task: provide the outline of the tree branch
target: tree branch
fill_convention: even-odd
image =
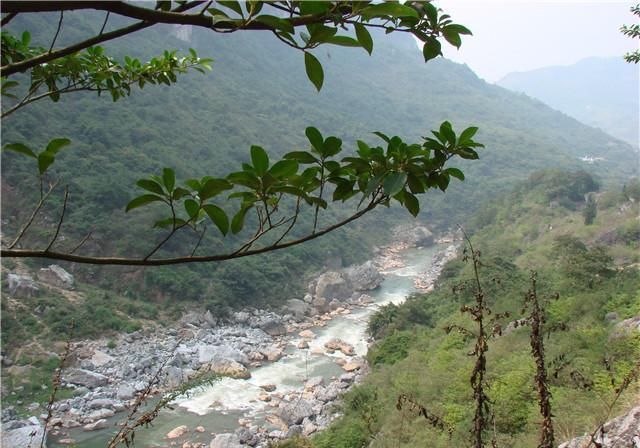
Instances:
[[[368,206],[349,217],[316,233],[294,240],[285,243],[268,246],[239,253],[235,253],[201,256],[189,256],[159,259],[148,259],[113,257],[99,257],[83,256],[57,252],[49,252],[38,250],[4,249],[0,253],[0,257],[21,258],[29,257],[34,258],[45,258],[86,264],[107,265],[152,266],[160,266],[187,263],[196,263],[222,261],[256,255],[292,247],[315,239],[341,227],[359,218],[379,205],[385,198],[381,197],[372,201]]]
[[[47,52],[29,59],[0,67],[0,77],[6,77],[16,73],[25,71],[39,65],[74,53],[100,43],[115,39],[138,31],[153,26],[157,22],[149,22],[144,21],[106,33],[95,36],[86,40],[55,51]],[[59,2],[10,2],[5,1],[2,8],[9,13],[12,7],[27,6],[37,4],[54,4]],[[196,6],[203,2],[190,2],[176,8],[173,12],[183,12]],[[91,2],[61,2],[64,3],[93,3]],[[61,9],[52,9],[55,11]],[[27,11],[30,12],[38,12],[36,11]]]
[[[4,26],[6,25],[14,18],[19,14],[17,13],[10,13],[5,16],[2,19],[0,23],[0,26]]]

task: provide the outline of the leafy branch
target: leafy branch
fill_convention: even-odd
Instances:
[[[135,184],[144,192],[127,203],[126,212],[155,204],[165,210],[165,216],[153,222],[154,227],[169,230],[164,238],[144,257],[99,257],[52,251],[51,246],[58,236],[64,215],[64,208],[53,239],[44,250],[14,248],[15,244],[2,250],[2,257],[39,257],[94,264],[138,265],[150,266],[194,262],[218,261],[258,254],[293,246],[316,238],[345,225],[383,204],[399,203],[415,217],[420,211],[419,202],[416,196],[432,189],[446,190],[452,176],[461,180],[465,177],[459,169],[445,166],[451,158],[457,156],[463,159],[478,159],[476,148],[484,146],[472,140],[478,128],[466,128],[458,137],[449,122],[444,122],[437,131],[432,131],[433,137],[423,137],[423,143],[408,144],[397,136],[391,137],[379,132],[374,133],[384,141],[384,146],[372,146],[358,140],[358,148],[354,155],[338,159],[338,155],[343,151],[342,140],[333,136],[324,137],[315,127],[307,127],[306,132],[310,150],[290,152],[273,164],[264,148],[255,145],[250,148],[250,163],[243,163],[240,171],[232,172],[224,178],[205,177],[177,182],[174,170],[165,167],[162,173],[138,180]],[[194,231],[198,237],[197,249],[202,241],[202,227],[211,222],[221,235],[238,234],[244,229],[247,216],[252,210],[257,216],[256,230],[251,238],[230,253],[196,256],[193,249],[189,255],[171,258],[151,258],[175,235],[184,231]],[[323,197],[330,189],[332,202],[344,202],[359,199],[351,216],[319,229],[319,212],[328,208],[328,198]],[[56,146],[50,143],[51,147],[37,155],[29,148],[20,144],[7,144],[5,148],[38,160],[41,168],[47,169],[54,161],[53,155],[48,156]],[[306,205],[313,215],[313,227],[303,237],[290,237]],[[239,208],[231,215],[225,209],[230,201],[239,203]],[[265,240],[265,236],[282,227],[284,231],[274,239]],[[295,202],[295,208],[282,206],[288,201]],[[262,246],[253,249],[254,244],[264,240]]]

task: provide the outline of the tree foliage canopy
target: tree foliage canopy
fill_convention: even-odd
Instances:
[[[143,257],[91,255],[76,254],[85,240],[70,249],[54,249],[65,217],[68,195],[66,190],[57,228],[44,249],[18,248],[21,239],[58,183],[49,177],[48,169],[55,161],[56,153],[72,142],[64,138],[53,139],[40,152],[24,142],[11,142],[3,148],[36,160],[40,182],[40,201],[16,237],[1,253],[7,257],[39,257],[95,264],[154,265],[226,260],[293,246],[318,237],[351,222],[378,206],[398,202],[415,217],[421,208],[417,196],[431,189],[447,190],[451,177],[464,180],[463,172],[446,164],[451,158],[478,159],[476,149],[483,146],[472,139],[478,128],[470,127],[457,134],[448,121],[419,143],[405,142],[399,137],[376,132],[383,143],[376,147],[358,139],[357,148],[343,155],[343,140],[334,136],[324,136],[313,126],[306,127],[308,150],[292,151],[279,160],[272,160],[267,152],[257,144],[250,147],[251,163],[242,164],[241,169],[222,177],[207,176],[180,181],[171,167],[136,182],[142,193],[127,204],[126,212],[149,206],[164,206],[165,216],[152,224],[167,231],[166,237]],[[459,48],[462,35],[472,34],[429,2],[271,2],[251,1],[244,3],[232,1],[208,2],[158,2],[152,7],[121,2],[4,2],[2,24],[6,25],[18,14],[59,12],[59,22],[49,48],[31,46],[31,34],[27,30],[19,37],[2,30],[2,95],[10,99],[2,117],[41,99],[59,100],[61,95],[81,91],[107,92],[115,102],[148,84],[171,84],[177,81],[177,76],[192,69],[203,73],[211,68],[210,59],[200,58],[192,48],[187,56],[168,51],[146,62],[127,56],[121,62],[107,55],[99,44],[162,23],[189,25],[205,28],[217,34],[251,30],[269,32],[286,45],[304,53],[304,64],[307,77],[319,91],[325,78],[322,66],[312,51],[323,45],[360,47],[370,54],[375,44],[369,29],[382,28],[387,33],[410,33],[422,42],[425,62],[440,55],[442,40]],[[56,48],[56,43],[67,11],[91,9],[106,12],[101,31],[87,39]],[[212,249],[199,247],[208,224],[223,235],[240,233],[248,219],[255,228],[252,235],[231,252],[212,253]],[[190,230],[199,236],[197,244],[179,256],[161,258],[153,257],[175,234]],[[350,215],[327,226],[319,226],[318,215],[333,202],[349,202],[356,207]],[[111,14],[123,16],[136,22],[113,30],[105,31]],[[312,225],[304,229],[297,227],[299,215],[311,213]],[[238,205],[229,213],[228,201]],[[21,73],[28,73],[28,83]]]

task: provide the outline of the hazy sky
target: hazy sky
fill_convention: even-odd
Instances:
[[[613,0],[606,1],[500,0],[438,0],[435,4],[453,17],[454,22],[463,24],[473,31],[473,37],[463,36],[463,44],[460,50],[443,44],[445,57],[468,65],[481,77],[493,83],[513,71],[525,71],[550,65],[570,65],[589,56],[619,56],[638,47],[638,41],[623,36],[619,31],[621,24],[633,24],[637,16],[632,15],[628,9],[637,2]]]

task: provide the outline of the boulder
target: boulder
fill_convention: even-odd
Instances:
[[[114,400],[105,398],[100,398],[92,400],[86,405],[91,409],[104,409],[102,408],[114,409],[118,403]]]
[[[335,299],[342,300],[346,300],[353,294],[354,290],[352,283],[347,276],[339,272],[334,271],[330,271],[323,274],[318,278],[315,290],[315,297],[321,297],[330,300]]]
[[[114,359],[114,358],[106,353],[103,352],[99,350],[95,350],[92,357],[91,356],[90,361],[93,366],[100,367],[105,365],[115,360]]]
[[[345,274],[353,286],[356,291],[372,290],[378,288],[382,282],[383,277],[375,266],[371,260],[363,264],[345,269]]]
[[[332,338],[324,344],[325,348],[334,351],[340,351],[344,354],[350,356],[354,355],[355,351],[353,345],[350,344],[338,338]]]
[[[83,369],[72,368],[67,370],[64,374],[64,379],[67,383],[84,386],[90,389],[105,385],[108,383],[108,377],[98,373]]]
[[[41,293],[38,285],[31,276],[26,275],[10,274],[7,275],[8,283],[8,291],[11,296],[18,298],[28,298],[37,296]]]
[[[425,247],[430,246],[434,244],[434,238],[432,232],[424,226],[417,226],[415,227],[398,229],[397,232],[400,240],[404,242],[410,246],[417,247]]]
[[[249,358],[241,351],[235,348],[227,346],[201,345],[197,346],[198,358],[199,364],[206,364],[216,360],[229,359],[244,365],[249,365]]]
[[[86,418],[90,421],[96,421],[109,418],[114,416],[114,411],[110,409],[104,408],[100,409],[98,409],[89,413]]]
[[[629,335],[634,332],[640,332],[640,316],[636,316],[631,318],[623,320],[618,323],[614,326],[613,335],[618,336]]]
[[[354,359],[344,364],[342,367],[346,372],[352,372],[360,369],[365,366],[364,365],[364,361],[360,359]]]
[[[265,356],[268,361],[274,362],[279,360],[284,354],[283,350],[278,347],[274,346],[271,346],[264,349],[260,350],[263,355]]]
[[[288,426],[297,425],[301,423],[305,418],[314,415],[313,404],[307,400],[301,399],[300,400],[296,400],[290,403],[282,403],[279,411],[279,415]]]
[[[318,313],[324,313],[330,310],[329,305],[327,299],[318,296],[313,298],[312,302],[312,306],[316,309]]]
[[[12,429],[7,430],[4,427],[2,431],[1,442],[2,440],[1,446],[6,447],[27,447],[32,446],[34,447],[39,446],[43,436],[44,430],[43,426],[38,423],[36,424],[30,420],[27,425]]]
[[[84,431],[92,431],[107,428],[109,425],[107,420],[106,419],[102,419],[92,423],[86,424],[83,428]]]
[[[37,276],[38,280],[52,285],[58,287],[68,289],[73,289],[75,281],[73,276],[60,266],[53,264],[46,268],[42,268],[38,271]]]
[[[285,335],[287,332],[286,326],[284,324],[280,319],[274,318],[269,318],[262,320],[259,324],[259,328],[269,335],[272,336],[278,336]]]
[[[116,392],[116,398],[120,400],[128,400],[132,399],[135,395],[135,391],[133,387],[131,385],[127,384],[121,384],[118,388]]]
[[[316,335],[311,330],[307,329],[302,331],[298,333],[298,335],[303,338],[308,339],[315,339]]]
[[[243,448],[239,438],[236,434],[227,433],[225,434],[220,434],[215,437],[211,442],[208,448]]]
[[[596,433],[595,441],[601,448],[613,448],[617,447],[640,448],[640,434],[637,429],[640,428],[640,406],[636,406],[627,413],[612,420],[604,424],[601,430]],[[559,446],[559,448],[582,448],[591,445],[591,435],[585,435],[564,443]]]
[[[186,425],[182,425],[175,428],[168,433],[167,432],[166,438],[171,439],[179,438],[185,434],[189,431],[188,427]]]
[[[302,300],[296,299],[289,299],[284,307],[284,311],[288,313],[293,315],[296,320],[301,320],[310,313],[311,309],[310,305]]]
[[[209,366],[210,371],[219,375],[226,376],[233,378],[240,379],[247,379],[251,377],[250,372],[241,364],[235,361],[228,359],[223,359],[219,360],[214,360]]]
[[[296,347],[299,349],[308,349],[309,347],[309,345],[307,341],[306,340],[302,340],[298,342]]]

